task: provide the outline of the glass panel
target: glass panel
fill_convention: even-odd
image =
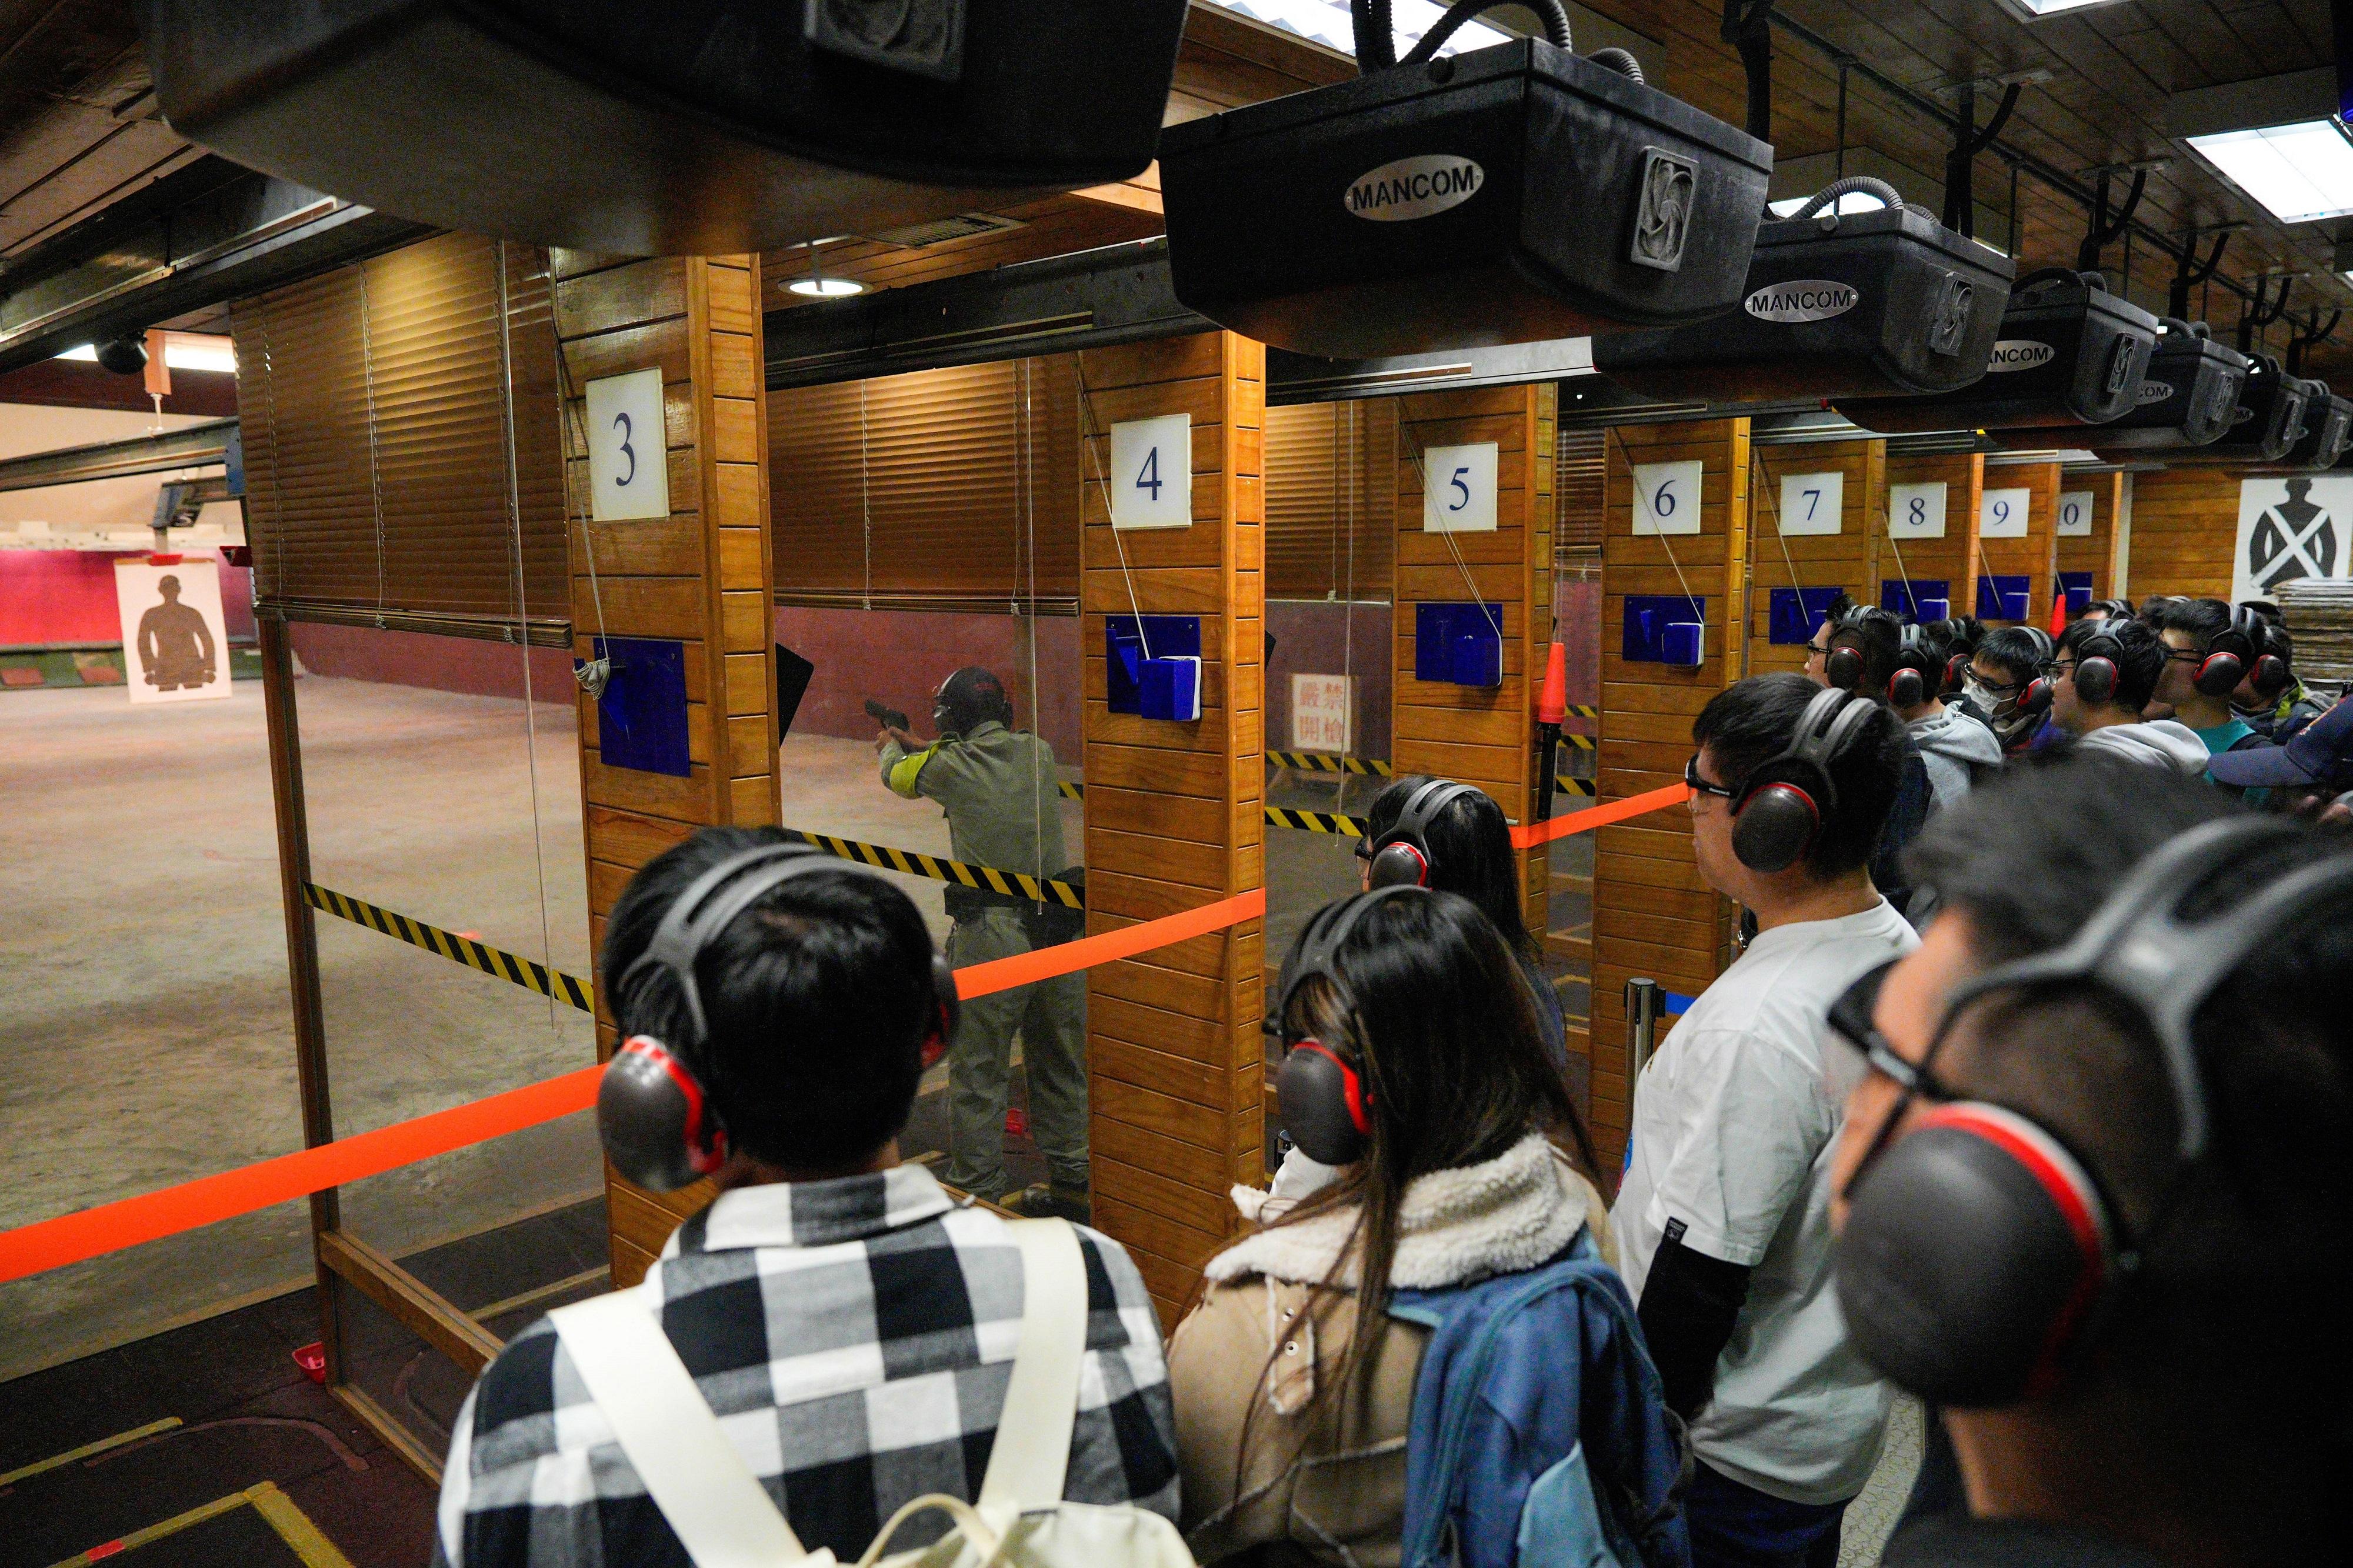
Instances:
[[[475,1379],[345,1279],[338,1287],[343,1352],[342,1381],[367,1396],[436,1463],[447,1454],[455,1417]]]

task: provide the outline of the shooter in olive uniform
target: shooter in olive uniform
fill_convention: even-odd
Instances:
[[[1084,976],[1073,973],[966,1001],[949,1054],[949,1159],[942,1176],[952,1184],[1024,1211],[1083,1215],[1089,1198],[1087,1079],[1084,1059]],[[1000,680],[987,669],[966,667],[949,677],[934,693],[934,726],[941,738],[926,747],[902,729],[886,728],[876,737],[882,782],[900,796],[937,800],[948,819],[953,856],[960,861],[1046,879],[1066,868],[1056,761],[1043,739],[1011,728],[1012,710]],[[946,954],[956,968],[1028,952],[1082,931],[1082,915],[1025,898],[949,885],[944,899],[954,922]],[[1018,1027],[1022,1037],[1030,1132],[1048,1162],[1050,1184],[1009,1195],[1003,1150],[1012,1037]]]

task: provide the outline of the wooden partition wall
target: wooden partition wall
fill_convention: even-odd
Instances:
[[[2156,594],[2229,598],[2233,583],[2233,563],[2242,474],[2238,469],[2188,468],[2134,475],[2128,566],[2130,591],[2137,600]]]
[[[1392,763],[1395,774],[1432,773],[1475,784],[1494,797],[1514,824],[1534,820],[1537,781],[1533,710],[1552,635],[1552,540],[1556,387],[1547,383],[1409,396],[1401,400],[1398,449],[1397,550],[1393,597]],[[1470,600],[1474,590],[1503,626],[1503,680],[1494,689],[1421,682],[1416,679],[1416,605]],[[1489,442],[1497,443],[1496,528],[1493,532],[1434,533],[1424,531],[1424,453],[1432,447]],[[1540,847],[1520,855],[1525,916],[1535,931],[1546,929],[1548,852]]]
[[[592,658],[592,634],[674,639],[685,644],[690,777],[603,766],[593,701],[579,701],[582,784],[592,932],[600,953],[606,920],[631,873],[702,825],[772,825],[779,821],[764,378],[757,258],[618,259],[555,252],[555,320],[569,381],[565,428],[576,658]],[[588,381],[657,366],[662,371],[670,516],[628,521],[589,522],[583,400]],[[665,1195],[646,1193],[607,1172],[612,1274],[617,1288],[638,1281],[679,1221],[709,1200],[706,1184]],[[617,1041],[597,973],[598,1054],[608,1058]]]
[[[2031,583],[2028,614],[2022,625],[2047,626],[2053,585],[2056,509],[2061,473],[2056,461],[2006,462],[1996,458],[1985,463],[1982,498],[1977,516],[1980,561],[1976,572],[2002,575],[2025,574]],[[1984,534],[1985,512],[1995,492],[2021,489],[2027,493],[2027,528],[2021,538],[1989,537]],[[2021,624],[1997,617],[1984,617],[1992,625]],[[1976,611],[1974,589],[1968,608]]]
[[[1770,641],[1772,594],[1777,590],[1840,588],[1862,604],[1876,603],[1878,566],[1884,545],[1886,458],[1884,440],[1870,439],[1752,447],[1749,611],[1746,619],[1746,674],[1803,669],[1808,651],[1803,642],[1777,644]],[[1791,486],[1784,481],[1832,472],[1840,477],[1836,532],[1808,532],[1816,523],[1803,510],[1822,508],[1828,487]],[[1784,489],[1795,489],[1790,513],[1783,512]]]
[[[1953,615],[1974,614],[1978,560],[1978,520],[1984,479],[1984,458],[1979,453],[1922,456],[1889,455],[1885,465],[1889,499],[1879,521],[1880,541],[1879,567],[1869,588],[1868,603],[1884,605],[1892,584],[1900,596],[1904,584],[1946,583]],[[1909,510],[1910,487],[1943,485],[1945,502],[1941,537],[1902,537],[1897,531],[1900,515]],[[1894,497],[1903,489],[1905,502],[1900,506]],[[1934,516],[1930,507],[1922,515]]]
[[[1752,464],[1747,419],[1614,428],[1608,443],[1608,500],[1603,544],[1603,602],[1599,797],[1607,802],[1682,781],[1693,720],[1708,700],[1741,676],[1745,652]],[[1701,879],[1693,858],[1689,814],[1680,805],[1599,831],[1596,844],[1592,1003],[1592,1126],[1605,1165],[1614,1170],[1629,1133],[1623,986],[1634,975],[1651,977],[1670,990],[1696,994],[1719,973],[1725,960],[1728,905]],[[1626,595],[1689,594],[1704,598],[1703,663],[1694,669],[1628,660],[1621,656]],[[1633,534],[1632,465],[1695,460],[1702,464],[1701,532],[1663,538]]]
[[[1083,510],[1081,643],[1085,654],[1084,810],[1089,932],[1097,934],[1186,910],[1263,884],[1262,594],[1264,345],[1224,332],[1083,353],[1081,361],[1092,435]],[[1131,1250],[1166,1326],[1173,1327],[1205,1261],[1239,1226],[1229,1190],[1237,1181],[1263,1185],[1262,920],[1087,971],[1093,1223]],[[1111,713],[1106,701],[1105,616],[1130,612],[1129,578],[1143,613],[1199,616],[1202,628],[1202,719],[1181,724]],[[1113,531],[1098,475],[1107,472],[1112,424],[1183,412],[1191,417],[1193,523],[1185,530]]]
[[[2055,547],[2055,573],[2089,572],[2092,577],[2091,597],[2094,600],[2116,596],[2125,536],[2120,525],[2133,477],[2121,471],[2073,474],[2061,473],[2061,527],[2065,525],[2066,497],[2089,496],[2088,533],[2080,534],[2057,533]]]

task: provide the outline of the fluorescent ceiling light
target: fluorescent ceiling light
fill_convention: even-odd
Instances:
[[[227,337],[213,335],[184,335],[174,332],[166,336],[164,358],[167,369],[234,373],[237,367],[233,344]],[[55,356],[59,359],[95,363],[98,357],[95,344],[83,344]]]
[[[1884,205],[1875,196],[1863,192],[1849,192],[1838,197],[1833,205],[1839,216],[1848,216],[1882,210]],[[1795,214],[1813,198],[1808,196],[1797,196],[1768,202],[1768,209],[1775,216],[1786,218]]]
[[[2103,4],[2109,4],[2112,0],[2005,0],[2010,8],[2029,21]]]
[[[865,286],[856,280],[839,277],[808,277],[793,280],[786,285],[789,291],[804,297],[820,299],[832,299],[850,297],[865,291]]]
[[[1214,0],[1220,7],[1314,41],[1354,58],[1356,45],[1348,0]],[[1425,0],[1392,0],[1398,54],[1402,58],[1444,14],[1445,6]],[[1473,21],[1460,27],[1437,52],[1444,57],[1509,41],[1512,36]]]
[[[2188,136],[2187,144],[2226,179],[2283,223],[2307,222],[2353,214],[2353,144],[2342,122],[2332,118]]]

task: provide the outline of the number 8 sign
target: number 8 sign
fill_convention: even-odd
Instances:
[[[1634,535],[1697,535],[1701,531],[1701,517],[1703,462],[1695,461],[1633,465],[1632,479],[1634,491],[1631,531]]]
[[[1151,418],[1114,423],[1111,428],[1109,471],[1104,477],[1112,524],[1117,530],[1181,529],[1191,526],[1191,444],[1189,415],[1181,413]]]

